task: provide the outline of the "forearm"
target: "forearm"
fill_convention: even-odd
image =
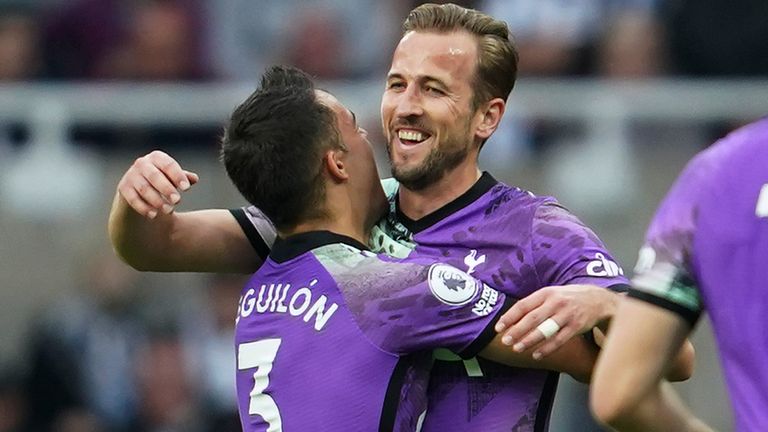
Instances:
[[[635,299],[627,298],[622,302],[615,320],[612,324],[600,356],[590,391],[590,401],[593,412],[600,421],[623,430],[671,430],[699,430],[683,428],[681,422],[687,412],[672,391],[668,383],[662,379],[675,371],[674,363],[693,353],[687,348],[681,349],[690,330],[689,324],[677,315],[668,311]],[[668,425],[660,428],[649,428],[648,424]]]
[[[135,268],[144,271],[179,272],[251,273],[256,271],[262,263],[260,258],[233,216],[225,209],[211,209],[186,212],[173,212],[169,214],[158,214],[155,218],[149,219],[135,212],[119,194],[115,198],[109,220],[109,235],[115,249],[122,259]]]
[[[591,377],[598,354],[598,350],[596,346],[581,336],[574,337],[555,352],[538,360],[533,358],[532,354],[535,350],[531,348],[522,352],[516,352],[510,346],[502,344],[501,339],[498,335],[480,354],[482,357],[514,367],[552,370],[569,374],[575,379],[581,382],[588,383]]]
[[[620,432],[643,432],[647,431],[672,432],[712,432],[709,427],[690,413],[667,381],[663,381],[653,388],[645,397],[641,399],[628,410],[613,413],[609,416],[602,416],[598,415],[598,419]]]
[[[676,382],[688,380],[692,376],[695,362],[695,350],[690,340],[686,339],[675,357],[671,361],[670,365],[664,376],[668,380],[672,382]],[[594,340],[599,347],[603,346],[605,338],[605,331],[599,326],[592,330]]]
[[[138,270],[147,271],[163,271],[163,265],[168,256],[171,243],[171,234],[173,230],[173,215],[161,214],[152,219],[146,217],[136,212],[119,193],[116,193],[109,216],[108,227],[108,232],[110,240],[116,253],[127,263]]]
[[[608,288],[603,291],[600,303],[602,314],[599,318],[596,324],[596,327],[605,333],[610,325],[611,319],[615,316],[620,300],[623,298],[624,294],[619,292],[614,291]]]

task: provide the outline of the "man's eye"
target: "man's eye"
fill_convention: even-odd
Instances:
[[[435,87],[429,86],[430,87],[426,87],[426,92],[431,93],[438,95],[443,95],[446,93],[443,91]]]

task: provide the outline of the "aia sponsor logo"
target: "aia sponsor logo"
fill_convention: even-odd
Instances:
[[[599,277],[613,277],[625,274],[623,270],[617,263],[607,258],[601,253],[596,253],[595,256],[596,259],[591,261],[587,264],[586,271],[588,275]]]

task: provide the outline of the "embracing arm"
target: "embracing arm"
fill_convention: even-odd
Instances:
[[[663,377],[670,374],[673,361],[681,356],[681,348],[690,329],[689,323],[674,313],[632,298],[624,299],[613,322],[593,377],[591,392],[591,408],[597,419],[610,426],[623,431],[645,430],[672,431],[708,431],[711,430],[693,416],[679,400]]]
[[[579,337],[573,338],[564,344],[555,352],[545,357],[537,359],[533,356],[534,349],[518,352],[502,342],[502,334],[498,334],[479,354],[481,357],[515,367],[552,370],[569,374],[579,382],[589,383],[598,353],[598,348],[585,338]]]
[[[579,284],[545,287],[517,302],[502,316],[496,326],[497,331],[503,332],[503,343],[510,345],[516,350],[532,350],[544,357],[552,355],[560,350],[566,342],[583,333],[592,331],[599,346],[602,346],[602,335],[608,328],[624,295],[599,286]],[[681,381],[689,379],[693,372],[695,353],[692,343],[686,338],[667,372],[666,379],[673,381]],[[545,339],[538,327],[548,316],[558,323],[566,323],[549,339]]]
[[[124,261],[138,270],[149,271],[233,272],[246,273],[255,271],[261,265],[261,260],[236,220],[228,210],[218,209],[176,213],[173,208],[181,201],[181,193],[196,183],[198,179],[196,174],[183,170],[174,159],[162,152],[156,151],[136,160],[120,180],[110,213],[108,226],[109,236],[115,250]]]

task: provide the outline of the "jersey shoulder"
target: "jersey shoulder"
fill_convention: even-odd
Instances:
[[[532,223],[537,213],[537,209],[543,206],[556,203],[555,198],[548,196],[540,196],[522,188],[510,186],[499,182],[486,193],[454,216],[456,223],[467,224],[471,226],[476,226],[479,220],[483,223],[474,228],[476,235],[490,235],[494,237],[502,233],[512,237],[517,242],[524,238],[529,238],[532,227]]]
[[[334,245],[315,250],[315,255],[332,276],[357,326],[375,346],[387,352],[398,355],[445,346],[460,355],[472,356],[493,337],[492,324],[504,306],[505,297],[497,291],[459,269],[422,257],[399,259]]]
[[[488,193],[488,199],[486,205],[485,212],[488,216],[496,213],[505,214],[512,212],[519,213],[524,212],[533,213],[539,206],[547,204],[558,203],[554,197],[543,195],[538,195],[528,190],[518,187],[511,186],[499,181]]]

